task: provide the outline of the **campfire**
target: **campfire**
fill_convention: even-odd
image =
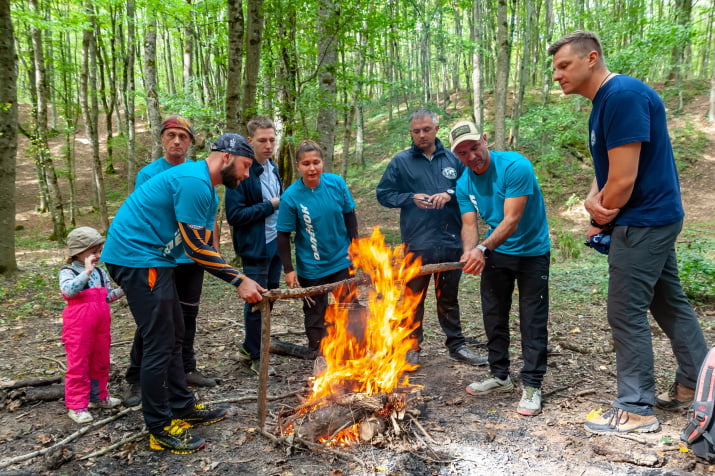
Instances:
[[[404,252],[403,246],[391,248],[385,244],[383,236],[376,227],[371,236],[354,241],[349,250],[353,268],[369,277],[371,284],[362,300],[367,302],[366,308],[357,303],[356,289],[350,292],[348,302],[336,303],[329,306],[326,316],[328,334],[321,344],[321,352],[325,359],[325,367],[313,380],[311,393],[301,406],[283,414],[283,434],[295,433],[304,438],[327,445],[347,445],[361,441],[370,441],[384,436],[385,432],[401,432],[399,422],[404,419],[409,394],[419,386],[411,385],[406,373],[418,368],[406,361],[407,352],[414,348],[416,341],[409,336],[417,326],[413,319],[419,297],[406,288],[405,283],[420,273],[421,261]]]

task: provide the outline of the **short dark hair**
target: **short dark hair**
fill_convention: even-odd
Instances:
[[[309,139],[301,141],[296,150],[296,157],[295,161],[298,162],[301,160],[302,155],[313,151],[317,152],[322,160],[323,158],[323,153],[321,147],[315,142]]]
[[[267,117],[257,117],[250,120],[247,125],[248,135],[249,137],[253,137],[257,129],[273,129],[275,132],[275,127],[273,122]]]
[[[591,31],[576,30],[564,36],[548,47],[548,54],[552,56],[556,54],[563,46],[570,44],[574,51],[578,53],[581,58],[591,51],[597,51],[599,58],[603,62],[603,53],[600,41],[597,35]]]
[[[438,125],[438,119],[435,113],[425,108],[419,108],[410,115],[409,120],[410,124],[414,119],[420,119],[430,117],[435,125]]]

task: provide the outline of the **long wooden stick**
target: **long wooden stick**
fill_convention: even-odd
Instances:
[[[322,285],[303,288],[285,289],[273,289],[264,294],[263,297],[270,300],[297,298],[307,297],[328,292],[333,290],[341,286],[360,285],[366,285],[371,283],[370,277],[365,275],[361,275],[341,281]],[[419,276],[445,271],[454,270],[463,268],[464,263],[458,262],[448,262],[443,263],[423,265],[419,270],[417,274]]]
[[[267,400],[268,368],[269,367],[270,349],[271,314],[270,305],[270,301],[264,298],[259,305],[261,316],[261,336],[260,353],[258,397],[257,405],[259,424],[260,429],[264,431],[265,427]]]

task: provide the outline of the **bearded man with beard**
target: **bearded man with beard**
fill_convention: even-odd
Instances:
[[[140,374],[143,416],[150,435],[150,449],[165,450],[180,454],[192,453],[204,447],[205,441],[189,434],[188,427],[213,423],[226,417],[227,411],[198,403],[187,384],[182,361],[182,342],[184,335],[183,315],[174,280],[175,261],[183,252],[208,272],[236,287],[237,294],[248,303],[260,302],[265,289],[232,267],[212,245],[212,230],[218,203],[214,187],[220,184],[233,189],[248,176],[254,155],[252,147],[242,135],[226,132],[215,141],[206,160],[182,164],[157,175],[146,182],[127,198],[118,211],[108,231],[107,239],[101,259],[106,265],[111,276],[125,292],[129,306],[143,341],[143,355]]]

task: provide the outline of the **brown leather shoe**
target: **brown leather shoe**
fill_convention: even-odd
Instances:
[[[694,396],[695,390],[674,382],[666,393],[656,396],[656,407],[661,409],[673,411],[676,410],[689,407],[692,403]]]
[[[638,432],[644,433],[657,431],[660,427],[658,419],[653,415],[643,416],[613,407],[601,415],[587,420],[584,424],[585,429],[591,433],[604,434]]]

